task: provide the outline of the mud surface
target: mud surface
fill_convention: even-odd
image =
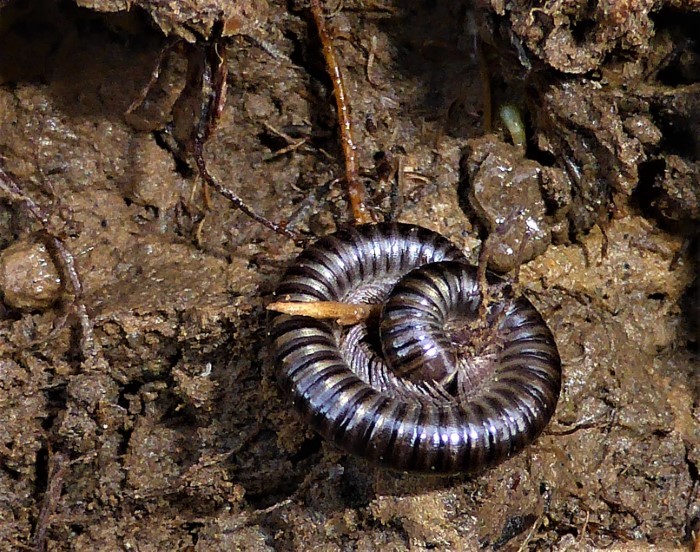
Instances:
[[[463,550],[687,548],[700,528],[697,234],[700,203],[698,180],[700,101],[700,15],[692,2],[547,2],[545,7],[495,1],[476,9],[464,2],[345,4],[331,20],[351,99],[360,162],[382,213],[390,213],[390,187],[374,168],[380,159],[401,169],[399,220],[431,227],[476,256],[481,239],[519,206],[538,226],[519,279],[553,330],[564,363],[564,388],[553,424],[525,453],[480,476],[437,479],[386,472],[341,454],[303,426],[277,388],[265,347],[265,308],[280,273],[299,247],[248,219],[216,193],[208,205],[189,158],[171,147],[179,125],[176,108],[187,78],[187,60],[197,46],[177,46],[166,55],[158,83],[138,102],[170,34],[201,42],[213,28],[216,3],[168,3],[142,2],[129,13],[120,12],[123,2],[80,2],[98,12],[69,3],[0,1],[0,158],[25,193],[50,214],[48,222],[73,256],[84,288],[82,302],[95,333],[91,340],[42,228],[15,196],[0,197],[0,549],[70,550]],[[210,171],[271,220],[289,219],[305,204],[296,229],[320,236],[348,219],[342,185],[322,186],[342,174],[330,89],[316,36],[303,3],[227,2],[226,22],[229,75],[226,107],[205,152]],[[519,149],[493,112],[507,102],[521,112],[528,142]],[[521,237],[507,237],[498,266],[512,269]]]

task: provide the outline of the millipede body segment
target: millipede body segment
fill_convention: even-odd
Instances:
[[[401,224],[372,224],[345,229],[325,237],[303,251],[288,269],[276,291],[276,300],[297,302],[330,301],[383,304],[380,320],[369,320],[347,328],[306,316],[272,315],[269,322],[271,345],[280,385],[290,394],[297,409],[317,432],[343,449],[378,464],[399,470],[438,473],[476,472],[496,464],[523,449],[539,435],[554,413],[561,386],[561,362],[553,336],[538,312],[525,297],[515,297],[508,283],[489,273],[489,286],[483,306],[475,267],[468,264],[459,249],[437,233],[417,226]]]

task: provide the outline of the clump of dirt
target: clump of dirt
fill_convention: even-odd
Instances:
[[[183,97],[196,54],[215,31],[227,36],[227,103],[203,154],[213,175],[270,219],[296,219],[296,229],[309,235],[348,222],[342,186],[326,185],[342,174],[330,88],[316,35],[304,2],[130,2],[78,2],[0,2],[0,65],[0,164],[48,217],[39,222],[16,193],[0,192],[0,497],[0,548],[67,550],[177,549],[216,550],[397,549],[575,549],[584,547],[687,546],[700,529],[700,390],[697,353],[700,79],[697,6],[690,2],[590,2],[564,0],[536,7],[527,2],[374,4],[347,2],[329,20],[346,78],[363,176],[384,213],[392,206],[389,174],[398,173],[401,221],[430,227],[457,243],[475,260],[480,242],[515,210],[514,233],[504,247],[517,253],[528,218],[542,231],[526,250],[519,281],[555,333],[564,366],[564,387],[554,422],[523,454],[480,476],[439,479],[387,472],[340,453],[304,427],[277,388],[266,350],[265,309],[280,273],[300,248],[252,221],[217,194],[205,195],[183,140],[191,97]],[[519,107],[526,133],[525,146],[516,146],[494,114],[502,102]],[[83,290],[71,289],[50,240],[59,239],[74,260]],[[502,271],[513,268],[519,261],[511,253],[496,258]]]
[[[31,236],[26,239],[16,241],[0,253],[0,280],[3,293],[3,301],[9,307],[20,311],[45,309],[57,302],[61,295],[62,291],[61,279],[50,253],[45,244],[36,236]]]
[[[557,226],[566,214],[563,209],[568,207],[569,202],[561,201],[561,208],[547,217],[545,198],[548,190],[555,196],[557,189],[562,190],[562,195],[569,193],[569,186],[562,171],[551,167],[545,167],[533,160],[525,158],[521,148],[505,143],[492,135],[470,140],[467,153],[462,159],[466,185],[463,191],[469,209],[489,233],[499,237],[489,258],[489,268],[499,272],[507,272],[543,253],[552,240],[552,235],[557,233]]]
[[[553,68],[564,73],[581,75],[601,69],[612,58],[626,66],[629,72],[639,75],[647,63],[665,52],[663,46],[669,29],[658,30],[654,22],[659,12],[664,9],[680,14],[684,12],[697,12],[697,3],[693,0],[659,0],[655,1],[635,0],[620,1],[608,0],[593,4],[579,0],[556,0],[534,8],[531,2],[518,1],[505,3],[501,0],[491,0],[489,4],[497,15],[505,18],[513,34],[527,49]]]

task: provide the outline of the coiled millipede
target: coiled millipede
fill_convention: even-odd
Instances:
[[[489,272],[488,289],[482,304],[476,268],[468,264],[459,249],[443,237],[425,228],[402,224],[373,224],[344,229],[321,239],[301,253],[288,269],[276,291],[277,300],[291,302],[340,301],[347,303],[383,303],[380,321],[369,320],[344,329],[331,321],[306,316],[275,314],[269,320],[270,339],[281,387],[292,396],[295,406],[318,433],[348,452],[362,456],[372,462],[399,470],[438,473],[475,472],[496,464],[522,450],[540,434],[555,411],[561,384],[561,362],[553,336],[539,313],[525,297],[515,297],[509,284]]]

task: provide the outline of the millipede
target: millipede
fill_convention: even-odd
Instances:
[[[527,298],[515,294],[511,284],[488,271],[484,290],[475,266],[470,265],[457,246],[431,230],[409,224],[383,223],[348,227],[324,237],[304,250],[289,267],[275,291],[276,300],[296,303],[325,301],[381,305],[381,313],[348,327],[315,317],[274,313],[270,316],[268,330],[279,383],[312,428],[345,451],[395,470],[442,474],[479,472],[517,454],[540,435],[555,411],[561,387],[561,361],[554,338],[545,321]]]

